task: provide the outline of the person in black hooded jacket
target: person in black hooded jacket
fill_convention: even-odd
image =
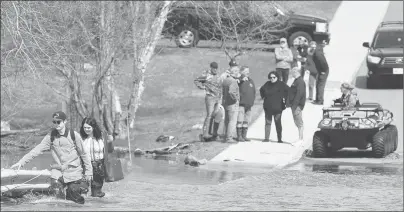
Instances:
[[[272,121],[272,117],[274,117],[278,140],[279,143],[282,143],[282,129],[281,118],[282,112],[286,107],[285,101],[286,103],[289,88],[285,82],[279,80],[279,74],[275,71],[271,71],[268,76],[269,81],[264,84],[260,89],[260,93],[261,97],[264,101],[263,106],[265,114],[265,138],[263,142],[269,142],[270,133]]]

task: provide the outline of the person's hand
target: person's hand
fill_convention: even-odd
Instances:
[[[325,72],[322,72],[319,74],[324,75],[325,75]]]
[[[68,167],[68,165],[67,164],[63,164],[62,166],[61,164],[61,170],[63,171],[67,169]]]
[[[85,178],[87,181],[87,182],[91,182],[92,180],[92,176],[90,175],[86,175]]]
[[[62,167],[60,165],[56,164],[51,164],[50,167],[52,169],[62,170]]]
[[[17,163],[15,164],[10,167],[11,169],[15,169],[20,170],[20,168],[23,166],[19,163]]]

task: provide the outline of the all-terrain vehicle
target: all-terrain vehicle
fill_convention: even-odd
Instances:
[[[354,107],[348,108],[334,101],[334,105],[323,109],[323,118],[318,125],[319,131],[314,132],[313,141],[313,153],[314,157],[326,157],[339,150],[346,147],[357,148],[361,150],[365,150],[372,147],[373,156],[377,158],[381,158],[395,151],[398,145],[398,132],[396,126],[391,124],[393,117],[393,113],[388,110],[382,108],[380,104],[376,103],[364,103]]]

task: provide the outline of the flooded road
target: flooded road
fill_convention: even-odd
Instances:
[[[368,165],[357,165],[319,164],[310,160],[302,160],[298,163],[285,169],[257,168],[246,173],[244,169],[225,167],[221,170],[217,168],[213,170],[206,168],[185,166],[181,160],[155,160],[134,157],[131,168],[127,168],[128,158],[123,158],[122,160],[126,175],[124,180],[118,182],[106,183],[104,187],[106,194],[104,198],[86,198],[86,204],[81,205],[47,196],[41,198],[35,197],[26,198],[18,204],[1,203],[2,210],[145,210],[326,210],[403,210],[403,169],[402,164]],[[46,168],[47,164],[44,160],[50,157],[50,154],[44,154],[28,164],[27,169],[34,166],[40,169]],[[2,167],[6,166],[7,160],[2,159]]]

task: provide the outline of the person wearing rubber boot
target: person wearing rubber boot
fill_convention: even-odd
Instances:
[[[209,127],[209,133],[213,134],[212,135],[212,137],[205,139],[201,136],[201,141],[204,142],[217,141],[219,135],[218,134],[218,130],[220,126],[220,124],[224,121],[225,111],[222,105],[218,103],[216,103],[212,114],[211,123]]]
[[[264,101],[263,106],[265,114],[265,138],[262,142],[269,142],[270,133],[272,121],[272,117],[274,117],[278,140],[278,143],[283,143],[282,138],[282,122],[281,124],[282,111],[287,108],[285,104],[286,102],[289,88],[286,83],[279,80],[279,73],[276,71],[271,71],[268,76],[269,81],[264,84],[260,89],[260,96]]]
[[[222,104],[225,110],[225,142],[231,142],[229,143],[235,142],[233,136],[236,129],[237,120],[239,108],[240,95],[239,91],[238,80],[240,76],[240,72],[239,67],[235,66],[229,69],[229,75],[224,80],[222,86]]]
[[[205,118],[203,127],[202,140],[209,138],[209,124],[211,123],[212,113],[214,109],[215,104],[220,102],[222,89],[221,86],[222,81],[221,77],[217,73],[218,65],[215,61],[210,64],[210,69],[206,73],[199,77],[194,80],[194,82],[199,89],[205,90],[206,117]]]
[[[104,142],[102,136],[102,132],[95,119],[90,117],[87,117],[83,119],[80,129],[80,134],[83,140],[84,148],[86,152],[90,157],[93,170],[93,178],[91,182],[91,196],[96,197],[101,197],[105,196],[105,193],[101,191],[104,181],[105,176],[104,153],[105,153]]]
[[[90,158],[84,150],[83,143],[80,134],[72,130],[66,129],[67,119],[65,112],[59,111],[52,114],[54,128],[50,133],[46,135],[40,143],[15,164],[11,166],[12,169],[16,168],[19,169],[36,157],[46,151],[50,150],[54,161],[52,164],[57,164],[60,169],[55,168],[51,164],[51,183],[50,192],[60,198],[65,198],[80,204],[85,204],[85,199],[80,195],[84,192],[83,182],[87,182],[91,181],[93,173]],[[67,186],[66,193],[62,191]],[[84,172],[85,179],[83,179],[83,174]]]
[[[242,66],[240,70],[241,75],[240,80],[239,87],[240,97],[239,110],[237,122],[237,129],[236,127],[237,135],[237,140],[240,142],[246,141],[250,141],[246,136],[247,134],[249,123],[251,119],[251,109],[254,104],[256,92],[255,85],[253,81],[249,76],[250,72],[248,67]]]
[[[298,129],[299,137],[298,143],[303,141],[303,131],[304,127],[303,123],[302,112],[305,105],[306,99],[306,86],[302,76],[301,77],[301,72],[300,68],[296,67],[293,67],[291,73],[292,77],[295,78],[295,79],[291,86],[289,90],[287,105],[289,107],[291,107],[291,109],[295,125]]]

